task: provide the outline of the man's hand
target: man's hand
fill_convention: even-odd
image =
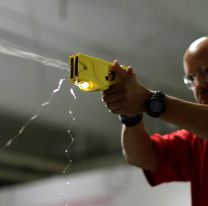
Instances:
[[[132,68],[130,67],[129,66],[127,70],[123,70],[122,68],[117,61],[114,61],[114,67],[113,65],[112,71],[116,73],[121,79],[121,82],[113,85],[107,90],[102,93],[102,100],[105,102],[106,106],[110,112],[117,114],[119,114],[133,116],[139,113],[143,113],[145,110],[145,101],[151,96],[151,92],[145,88],[136,80],[136,76]]]

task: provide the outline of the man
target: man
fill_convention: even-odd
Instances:
[[[147,179],[151,185],[157,185],[161,183],[175,181],[191,181],[192,206],[197,206],[208,205],[208,112],[208,76],[208,37],[202,37],[191,44],[184,54],[184,68],[185,76],[184,81],[193,92],[194,97],[199,104],[189,102],[176,98],[168,96],[161,92],[154,92],[147,89],[136,80],[133,70],[130,66],[125,72],[115,60],[113,70],[122,79],[121,83],[111,86],[111,88],[104,92],[102,98],[110,112],[118,114],[123,125],[121,134],[123,152],[126,159],[129,163],[142,168]],[[160,118],[170,123],[174,124],[183,129],[166,135],[155,134],[150,137],[142,120],[142,115],[144,112],[155,118]]]

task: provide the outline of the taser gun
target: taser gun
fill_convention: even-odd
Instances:
[[[112,71],[113,63],[97,58],[80,53],[71,56],[69,56],[69,63],[71,67],[69,77],[69,81],[80,88],[80,90],[88,92],[95,91],[102,91],[106,90],[112,85],[120,81],[120,77],[113,72]],[[123,70],[128,68],[126,66],[122,66]]]

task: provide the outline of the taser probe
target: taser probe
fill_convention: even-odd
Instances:
[[[102,91],[106,90],[112,85],[120,81],[120,78],[113,72],[112,71],[113,63],[97,58],[80,53],[71,56],[69,56],[69,63],[71,67],[69,77],[69,81],[80,88],[80,90],[88,92],[95,91]],[[122,66],[123,70],[128,68],[126,66]]]

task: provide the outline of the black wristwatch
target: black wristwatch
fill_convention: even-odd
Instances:
[[[156,91],[150,98],[151,99],[148,99],[145,105],[147,110],[146,113],[152,117],[158,118],[165,110],[165,95],[164,93],[160,91]]]

